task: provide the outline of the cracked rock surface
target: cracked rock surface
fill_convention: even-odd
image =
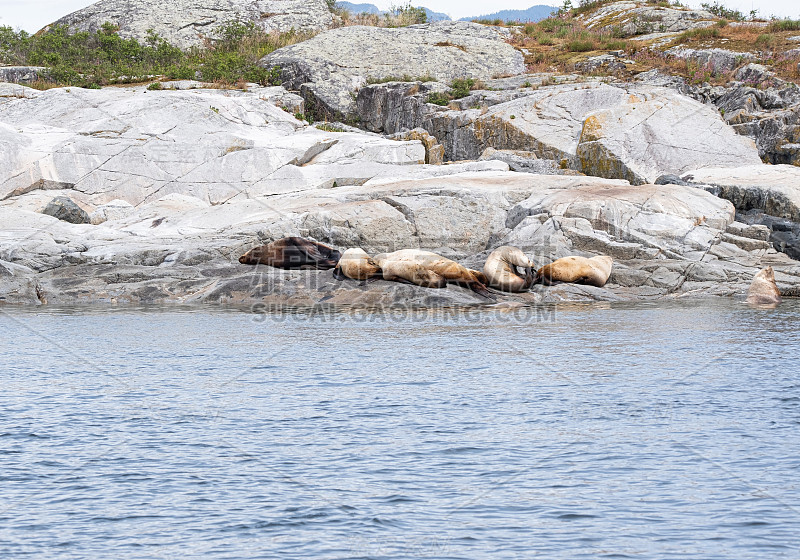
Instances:
[[[659,33],[678,32],[697,28],[708,27],[714,24],[715,16],[706,10],[694,10],[672,7],[645,5],[632,1],[627,0],[604,5],[583,17],[585,23],[588,28],[607,32],[620,31],[630,35],[652,33]]]
[[[172,0],[168,2],[151,0],[102,0],[87,7],[67,15],[58,20],[53,24],[65,25],[74,31],[95,31],[108,21],[118,26],[122,37],[136,39],[144,43],[151,28],[170,43],[183,49],[193,46],[201,46],[206,38],[216,38],[217,30],[226,24],[237,21],[252,22],[267,31],[306,31],[326,29],[332,26],[334,17],[323,0]]]
[[[701,167],[738,166],[760,164],[761,160],[754,142],[735,133],[714,109],[670,89],[656,86],[590,83],[564,84],[510,92],[491,92],[498,102],[481,108],[441,107],[424,102],[435,86],[428,84],[392,83],[363,87],[357,99],[359,115],[370,130],[392,133],[400,129],[421,127],[426,130],[444,146],[446,159],[477,159],[488,148],[530,151],[539,158],[564,163],[566,167],[590,175],[625,179],[635,184],[651,183],[663,174],[678,174]],[[481,92],[473,92],[473,96],[480,97]]]
[[[329,271],[287,271],[238,264],[238,257],[252,247],[287,235],[307,236],[340,248],[363,247],[369,254],[409,247],[432,250],[479,269],[492,249],[505,244],[520,246],[539,266],[565,255],[612,255],[615,264],[610,283],[604,288],[568,285],[538,288],[527,294],[497,296],[500,302],[532,303],[562,301],[649,299],[743,294],[752,276],[763,266],[773,265],[779,286],[788,294],[800,286],[800,264],[775,250],[763,225],[736,223],[734,204],[694,185],[632,185],[626,180],[511,172],[507,163],[497,160],[425,165],[426,149],[421,140],[397,141],[366,132],[329,132],[306,125],[275,105],[288,99],[283,88],[256,89],[248,93],[213,90],[154,91],[134,87],[97,90],[56,89],[0,99],[0,302],[33,304],[201,302],[277,305],[472,305],[487,301],[457,286],[434,290],[379,281],[367,285],[335,281]],[[57,197],[67,197],[88,214],[91,223],[72,224],[41,213]]]
[[[354,93],[370,79],[382,80],[391,77],[431,77],[445,84],[456,78],[471,78],[487,80],[499,75],[515,75],[524,73],[525,67],[522,54],[504,41],[508,32],[474,23],[446,21],[399,28],[385,28],[358,26],[340,28],[324,32],[307,41],[279,49],[264,58],[259,64],[267,68],[281,67],[284,87],[299,90],[318,113],[334,120],[348,120],[356,115]]]

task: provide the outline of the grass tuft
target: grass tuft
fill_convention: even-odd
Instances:
[[[715,27],[707,27],[705,28],[698,28],[689,30],[682,33],[676,38],[676,42],[681,44],[683,43],[701,41],[719,37],[721,36],[719,28]]]
[[[789,31],[796,31],[800,30],[800,20],[783,19],[774,21],[770,24],[770,31],[774,32]]]

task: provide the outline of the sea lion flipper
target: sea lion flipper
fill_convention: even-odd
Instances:
[[[344,280],[347,278],[344,274],[339,266],[336,266],[333,270],[333,278],[340,281]]]
[[[475,281],[468,284],[468,287],[474,292],[481,296],[493,301],[497,300],[496,296],[492,294],[486,286],[479,282]]]

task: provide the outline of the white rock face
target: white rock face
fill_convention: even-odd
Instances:
[[[625,88],[598,83],[553,86],[541,88],[523,97],[495,105],[485,110],[436,110],[420,115],[420,122],[414,124],[426,129],[441,142],[449,158],[477,157],[487,148],[523,150],[534,152],[539,158],[561,162],[570,168],[590,175],[625,179],[634,184],[652,183],[663,174],[678,174],[696,168],[726,166],[732,167],[759,164],[761,160],[754,142],[735,133],[714,109],[669,89],[651,86],[633,86]],[[385,107],[384,114],[394,114],[398,107]]]
[[[678,58],[694,62],[701,68],[716,72],[729,72],[735,69],[743,63],[755,59],[755,55],[749,52],[737,52],[719,48],[705,49],[693,49],[680,46],[676,46],[666,50],[665,54]]]
[[[425,150],[420,141],[399,142],[363,133],[332,133],[308,127],[280,108],[262,90],[250,95],[228,95],[216,90],[148,91],[141,88],[108,88],[100,91],[68,88],[40,92],[30,91],[26,98],[5,98],[0,103],[0,200],[39,190],[70,190],[76,202],[98,207],[119,199],[135,207],[173,193],[191,195],[209,204],[219,204],[231,198],[251,197],[312,188],[338,178],[317,172],[320,183],[283,181],[290,170],[302,174],[309,164],[336,161],[339,166],[354,162],[401,165],[424,163]],[[381,173],[376,168],[364,180]]]
[[[479,269],[491,248],[506,244],[520,245],[539,263],[570,254],[610,254],[616,262],[610,285],[602,290],[570,287],[514,296],[519,301],[556,301],[562,299],[625,299],[697,293],[730,294],[745,288],[752,274],[767,264],[775,266],[779,286],[800,286],[800,268],[764,242],[762,233],[746,225],[728,230],[735,213],[732,203],[690,186],[631,186],[627,181],[578,176],[549,176],[509,172],[507,163],[491,161],[424,166],[425,149],[420,141],[393,141],[371,133],[321,131],[297,121],[261,93],[236,94],[213,90],[143,92],[142,88],[82,90],[71,87],[0,99],[0,138],[4,165],[0,168],[0,302],[26,303],[131,302],[263,302],[286,305],[310,305],[318,302],[421,305],[475,303],[475,295],[456,286],[433,294],[428,290],[378,282],[365,288],[334,281],[329,272],[287,272],[238,264],[238,257],[254,246],[288,235],[310,237],[342,248],[360,247],[371,253],[407,248],[430,249]],[[56,196],[68,196],[91,215],[92,224],[70,224],[39,213]]]
[[[73,30],[86,31],[96,31],[107,21],[120,27],[120,36],[144,41],[150,28],[172,44],[184,49],[193,46],[201,46],[205,39],[215,39],[220,27],[233,21],[253,22],[267,31],[315,31],[329,28],[333,23],[333,17],[324,0],[172,0],[168,2],[147,0],[102,0],[85,8],[72,13],[53,23],[66,26]]]
[[[504,36],[493,28],[466,22],[439,22],[392,29],[357,26],[340,28],[324,32],[307,41],[277,50],[263,59],[260,64],[266,68],[281,67],[284,85],[291,89],[304,91],[314,98],[318,110],[338,118],[355,115],[355,103],[352,94],[370,78],[383,79],[390,77],[433,77],[442,82],[449,82],[455,78],[489,79],[501,75],[514,75],[524,73],[525,66],[522,54],[504,41]]]
[[[671,90],[658,88],[648,88],[641,90],[634,89],[615,106],[599,110],[587,115],[584,121],[577,151],[583,173],[601,176],[624,178],[635,184],[651,183],[664,173],[679,174],[689,170],[704,167],[757,165],[761,163],[755,143],[750,139],[737,134],[720,116],[716,110]]]
[[[709,186],[721,196],[731,201],[738,210],[745,211],[754,209],[762,211],[767,214],[800,222],[800,167],[788,165],[757,165],[737,168],[713,168],[694,170],[683,176],[697,184],[704,184]]]

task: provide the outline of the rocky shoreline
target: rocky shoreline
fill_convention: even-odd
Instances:
[[[262,64],[282,67],[284,86],[222,90],[195,81],[165,82],[158,91],[139,85],[99,89],[61,88],[39,91],[18,84],[0,83],[0,303],[26,305],[223,303],[265,308],[331,306],[372,308],[492,305],[464,288],[429,289],[386,282],[337,281],[329,271],[286,271],[238,264],[239,256],[253,247],[286,236],[306,236],[342,249],[359,246],[371,254],[405,248],[427,249],[479,270],[491,250],[505,244],[521,248],[539,267],[567,255],[609,255],[615,262],[605,288],[563,284],[497,297],[500,304],[533,304],[572,301],[629,301],[708,297],[743,297],[752,278],[762,268],[772,265],[781,293],[800,296],[800,164],[793,144],[800,104],[795,84],[771,76],[768,68],[744,63],[730,88],[701,88],[652,72],[633,83],[606,78],[526,73],[521,53],[506,42],[505,31],[475,24],[447,22],[400,29],[346,28],[323,32],[314,39],[275,51]],[[449,79],[470,73],[484,85],[445,105],[430,104],[431,94],[447,92]],[[356,47],[365,40],[397,49],[384,66],[374,61],[376,54]],[[310,112],[347,122],[310,124],[301,118]],[[411,80],[366,84],[367,79],[405,76]],[[27,76],[23,68],[2,75]]]

